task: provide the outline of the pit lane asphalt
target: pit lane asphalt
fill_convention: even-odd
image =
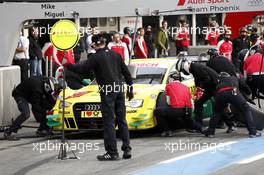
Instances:
[[[23,128],[19,135],[23,138],[19,141],[15,142],[9,142],[4,140],[0,140],[0,174],[7,175],[15,174],[16,175],[29,175],[64,174],[73,174],[112,175],[135,174],[146,171],[150,168],[155,167],[161,162],[191,153],[199,151],[198,147],[194,149],[172,150],[172,144],[174,144],[174,149],[177,149],[176,145],[182,143],[195,143],[200,145],[201,149],[207,147],[201,147],[207,145],[215,146],[220,143],[225,143],[235,141],[239,141],[247,138],[247,132],[245,128],[241,128],[235,133],[227,135],[223,129],[217,131],[217,137],[212,139],[206,138],[198,134],[192,134],[182,130],[181,131],[177,131],[173,137],[165,138],[159,137],[157,133],[145,132],[132,132],[131,137],[131,145],[133,148],[133,158],[130,160],[122,160],[111,162],[100,162],[96,160],[96,155],[104,153],[102,135],[94,132],[68,135],[69,144],[75,149],[78,147],[75,151],[80,159],[78,160],[59,160],[57,157],[59,150],[59,146],[50,147],[51,150],[40,150],[40,145],[46,145],[46,149],[48,149],[48,144],[60,144],[59,136],[54,136],[51,138],[40,138],[32,137],[34,134],[34,129]],[[249,171],[250,168],[254,173],[252,174],[263,174],[263,166],[261,166],[263,159],[252,164],[247,165],[247,169],[244,165],[233,165],[231,166],[213,173],[220,175],[230,174],[230,168],[232,168],[232,174],[238,174]],[[186,170],[192,165],[191,161],[190,164],[184,166],[182,170]],[[84,144],[88,145],[85,151],[83,148]],[[118,144],[119,150],[120,150],[121,143],[119,140]],[[210,162],[201,162],[201,164],[210,164]],[[71,152],[68,152],[68,156],[72,156]],[[212,154],[212,161],[214,158],[214,154]],[[177,171],[176,175],[181,174]],[[122,152],[120,151],[120,156],[122,156]]]
[[[34,137],[35,129],[29,128],[22,128],[17,135],[23,138],[16,142],[12,142],[4,140],[0,132],[0,175],[50,175],[76,175],[121,175],[130,174],[128,175],[148,174],[155,175],[164,170],[163,174],[166,175],[172,171],[172,175],[184,175],[192,168],[192,174],[199,175],[211,174],[214,175],[246,175],[250,174],[259,175],[263,175],[264,169],[263,162],[264,164],[264,146],[258,146],[264,141],[264,136],[256,139],[247,139],[247,130],[241,127],[236,133],[226,134],[224,129],[217,130],[216,137],[212,139],[204,137],[198,134],[192,134],[182,130],[177,131],[173,137],[165,138],[159,137],[158,134],[151,131],[143,132],[131,132],[132,159],[109,162],[100,162],[96,160],[96,155],[104,153],[102,134],[95,132],[90,132],[67,134],[67,139],[77,155],[81,159],[77,160],[63,160],[57,159],[59,151],[60,136],[58,135],[48,138],[40,138]],[[220,144],[231,144],[231,149],[224,151],[214,147]],[[181,144],[196,144],[197,147],[190,149],[186,148],[181,150],[178,146]],[[211,169],[209,165],[221,165],[222,168]],[[25,125],[38,125],[30,119]],[[204,150],[209,146],[213,147],[213,151],[211,150],[204,152],[199,150]],[[46,151],[40,151],[40,145],[46,145]],[[121,141],[118,141],[118,145],[120,156],[122,156],[122,152],[120,151]],[[48,151],[47,144],[54,145]],[[247,163],[242,163],[244,159],[249,160]],[[187,163],[183,164],[181,163],[187,159]],[[71,151],[66,154],[72,156]],[[232,144],[237,145],[232,149]],[[244,144],[245,140],[250,143]],[[84,145],[88,147],[83,149]],[[231,161],[236,160],[236,162]]]

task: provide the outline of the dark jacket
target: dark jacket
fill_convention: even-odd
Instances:
[[[78,42],[78,44],[74,47],[73,51],[75,56],[75,54],[80,54],[85,51],[85,46],[86,48],[85,43],[84,37],[81,37]]]
[[[234,76],[230,76],[230,77],[220,79],[218,82],[218,83],[216,87],[216,91],[217,91],[222,88],[229,87],[231,87],[239,89],[242,93],[243,94],[250,95],[252,93],[251,90],[246,83],[244,79],[238,79],[238,78]]]
[[[190,68],[190,72],[194,77],[195,81],[195,85],[198,87],[200,87],[203,89],[204,89],[209,92],[214,92],[217,83],[217,79],[218,75],[216,71],[215,71],[209,67],[206,66],[200,63],[196,63],[192,62]]]
[[[125,79],[126,84],[131,85],[133,84],[131,76],[129,71],[127,67],[122,59],[120,55],[106,48],[102,48],[104,49],[99,49],[96,53],[90,56],[89,59],[70,66],[68,67],[70,70],[75,72],[83,76],[86,76],[92,70],[94,71],[96,79],[98,83],[101,87],[106,87],[106,85],[122,85],[123,83],[123,76]]]
[[[150,33],[151,34],[146,34],[144,35],[144,39],[146,43],[148,50],[148,52],[153,52],[154,50],[154,38],[152,34]]]
[[[32,104],[32,109],[33,111],[41,113],[46,112],[46,110],[51,110],[55,103],[55,101],[51,95],[50,93],[46,93],[44,87],[44,83],[48,81],[46,77],[42,76],[37,76],[39,77],[34,76],[27,79],[21,83],[13,90],[12,94],[13,98],[15,96],[20,96],[24,98],[25,98],[28,103]]]
[[[207,66],[211,68],[217,72],[219,74],[221,72],[226,72],[230,74],[231,75],[236,76],[236,71],[235,67],[226,57],[222,56],[212,57],[207,63]]]
[[[38,59],[42,59],[42,50],[39,43],[37,39],[35,39],[31,36],[29,36],[29,44],[30,42],[29,47],[29,53],[30,59],[33,59],[37,57]]]
[[[250,47],[250,42],[249,38],[246,38],[244,39],[240,37],[239,37],[233,40],[233,46],[232,59],[233,63],[238,71],[240,67],[240,62],[238,58],[238,54],[241,50],[245,49],[249,49]]]

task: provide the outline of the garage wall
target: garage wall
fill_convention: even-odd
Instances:
[[[14,118],[16,118],[19,113],[15,100],[12,97],[12,91],[14,87],[20,83],[20,68],[17,66],[11,66],[7,67],[0,67],[0,126],[6,125],[11,123],[11,119]]]

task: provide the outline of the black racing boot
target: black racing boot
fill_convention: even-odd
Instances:
[[[210,131],[209,127],[208,129],[203,131],[203,133],[206,137],[210,138],[214,138],[215,137],[215,133],[211,131]]]
[[[131,150],[132,149],[129,148],[125,149],[123,155],[123,159],[130,159],[132,157]]]
[[[11,133],[10,128],[6,128],[4,131],[4,139],[8,140],[9,141],[17,141],[21,139],[19,138],[14,135],[12,135],[12,131]]]
[[[237,129],[235,126],[231,126],[230,128],[229,126],[226,132],[226,133],[230,134],[228,133],[232,133],[238,130]]]
[[[49,130],[38,130],[37,129],[36,134],[37,137],[41,137],[52,136],[53,134],[53,132]]]
[[[254,133],[249,133],[249,138],[253,138],[260,137],[262,134],[260,132],[256,132]]]
[[[112,154],[106,153],[102,155],[98,155],[97,158],[99,161],[114,161],[119,160],[119,154],[118,153],[116,154]]]

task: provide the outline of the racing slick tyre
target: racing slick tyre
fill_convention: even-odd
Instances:
[[[171,122],[169,123],[170,127],[171,128],[176,130],[177,129],[181,129],[185,127],[184,124],[183,119],[181,118],[177,118],[177,116],[175,116],[175,120],[177,121]],[[157,101],[156,108],[161,107],[168,107],[169,105],[167,104],[165,92],[161,92],[158,97]],[[159,123],[156,124],[159,125]],[[159,126],[158,127],[159,129]]]
[[[156,108],[159,107],[164,107],[168,106],[166,100],[166,96],[164,92],[161,92],[158,97],[157,100]]]
[[[249,105],[252,112],[254,122],[257,130],[263,130],[264,128],[264,111],[259,108],[255,105],[252,104],[248,102]],[[240,111],[239,111],[235,108],[232,106],[231,105],[231,109],[235,116],[237,120],[243,123],[245,123],[245,118],[244,120],[243,116]]]

